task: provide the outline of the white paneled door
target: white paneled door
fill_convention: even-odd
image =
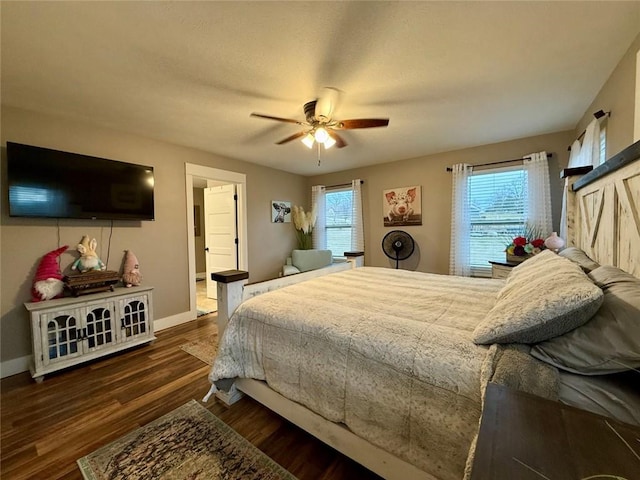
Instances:
[[[216,283],[211,278],[211,273],[227,270],[237,269],[237,261],[238,257],[237,248],[236,191],[234,184],[204,188],[205,232],[206,280],[207,286],[207,297],[217,299],[217,290]]]

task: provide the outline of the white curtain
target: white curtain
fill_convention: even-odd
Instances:
[[[537,232],[541,232],[544,238],[548,237],[553,230],[550,185],[550,181],[547,156],[547,152],[543,151],[542,152],[530,154],[524,158],[524,167],[527,172],[528,181],[527,196],[527,224]]]
[[[594,169],[600,165],[600,125],[598,119],[593,119],[586,129],[579,155],[579,164],[575,166],[585,166],[592,165]]]
[[[471,276],[470,255],[471,230],[470,219],[470,211],[468,187],[468,179],[472,172],[472,165],[464,164],[457,164],[452,167],[452,176],[453,180],[452,187],[452,212],[450,258],[449,273],[452,275],[467,276]]]
[[[591,165],[595,168],[599,166],[601,162],[600,155],[600,125],[598,119],[593,119],[586,129],[582,144],[581,145],[579,140],[575,140],[571,147],[568,168],[572,168]],[[567,193],[566,188],[563,189],[562,206],[559,236],[567,241],[567,230],[566,226],[567,220]]]
[[[352,217],[351,240],[351,251],[364,251],[364,236],[363,213],[361,187],[361,179],[356,179],[352,181]]]
[[[326,187],[322,185],[312,186],[312,209],[314,205],[316,209],[316,223],[312,233],[312,244],[314,249],[326,249],[326,242],[325,229],[326,223],[325,200]]]

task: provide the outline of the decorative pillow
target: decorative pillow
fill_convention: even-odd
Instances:
[[[497,296],[497,302],[473,332],[473,341],[478,344],[507,343],[535,343],[561,335],[587,322],[597,311],[603,300],[603,291],[591,281],[578,265],[550,251],[546,250],[525,261],[513,269]]]
[[[332,250],[320,250],[316,249],[300,250],[292,250],[292,264],[302,272],[318,269],[330,265],[332,262]]]
[[[584,251],[576,247],[568,247],[559,252],[559,255],[568,259],[576,263],[587,273],[599,267],[600,265],[589,257],[587,255]]]
[[[533,347],[531,354],[538,359],[564,370],[580,374],[595,375],[619,372],[640,367],[640,279],[612,266],[602,266],[592,271],[589,275],[604,291],[604,302],[594,317],[585,324],[561,336],[545,341]]]

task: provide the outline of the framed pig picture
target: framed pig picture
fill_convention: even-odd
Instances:
[[[421,198],[421,186],[411,186],[409,187],[401,187],[383,190],[383,206],[384,226],[388,226],[392,227],[399,226],[403,226],[422,225]]]

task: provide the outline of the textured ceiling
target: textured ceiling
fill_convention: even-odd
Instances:
[[[151,2],[1,2],[2,104],[50,113],[306,175],[312,175],[574,128],[640,30],[640,2]],[[325,85],[342,91],[335,118],[390,117],[390,127],[343,132],[348,147],[324,151],[320,168],[315,153],[297,141],[279,146],[273,143],[298,131],[298,126],[249,117],[251,111],[304,121],[303,104],[315,98]]]

